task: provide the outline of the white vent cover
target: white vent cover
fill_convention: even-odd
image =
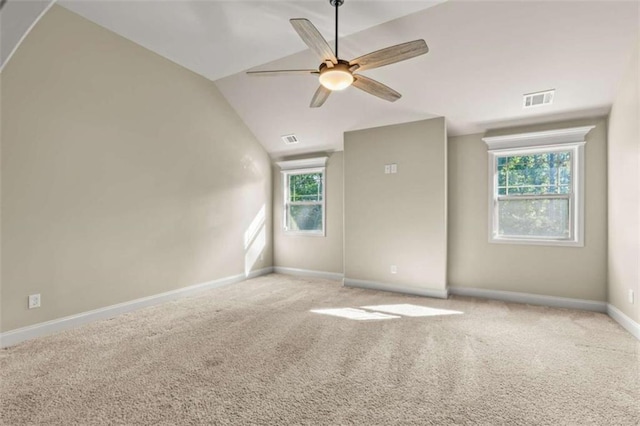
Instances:
[[[526,94],[524,96],[523,108],[529,108],[539,106],[552,104],[555,90],[549,90],[547,91]]]
[[[285,144],[289,145],[298,143],[299,141],[295,134],[289,134],[291,135],[287,135],[281,136],[281,138]]]

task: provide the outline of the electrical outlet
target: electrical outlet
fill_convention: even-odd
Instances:
[[[391,172],[391,165],[387,164],[386,164],[384,168],[385,175],[386,174],[390,174]]]
[[[397,266],[395,265],[391,265],[390,268],[390,273],[392,274],[396,274],[397,272]]]
[[[629,303],[634,304],[634,291],[633,289],[629,289],[628,293]]]
[[[28,308],[30,309],[39,308],[41,305],[41,295],[39,294],[28,295]]]
[[[390,173],[392,174],[396,174],[397,172],[397,163],[396,165],[395,163],[390,165]]]

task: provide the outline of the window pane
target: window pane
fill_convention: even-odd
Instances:
[[[553,194],[571,194],[571,151],[565,152],[555,152],[518,156],[506,156],[497,158],[498,178],[498,195],[515,195],[532,194],[536,195]]]
[[[322,205],[289,205],[288,225],[288,229],[294,231],[322,231]]]
[[[519,200],[510,200],[498,201],[498,236],[528,236],[562,238],[570,238],[569,213],[569,199],[553,199]]]
[[[289,175],[289,187],[290,201],[322,201],[322,173],[299,174]]]

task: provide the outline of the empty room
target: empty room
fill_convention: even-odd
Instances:
[[[640,1],[304,0],[0,0],[0,425],[640,425]]]

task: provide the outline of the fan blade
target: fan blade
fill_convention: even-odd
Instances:
[[[393,102],[401,98],[402,95],[394,90],[383,84],[367,77],[360,75],[354,75],[354,79],[353,86],[368,93],[381,98],[388,101]]]
[[[328,89],[321,85],[320,85],[316,92],[314,94],[311,101],[310,106],[312,108],[316,108],[322,106],[327,99],[331,93],[332,92]]]
[[[421,39],[400,44],[382,49],[362,56],[350,61],[350,66],[358,66],[355,68],[359,71],[376,68],[409,59],[427,53],[429,50],[425,41]]]
[[[308,46],[312,50],[319,56],[322,61],[330,60],[333,64],[337,64],[337,59],[330,46],[314,25],[309,20],[302,18],[290,19],[291,24],[302,39]]]
[[[284,75],[298,75],[315,74],[319,74],[319,71],[314,69],[301,69],[297,70],[277,70],[255,71],[249,71],[245,73],[249,75],[261,76]]]

